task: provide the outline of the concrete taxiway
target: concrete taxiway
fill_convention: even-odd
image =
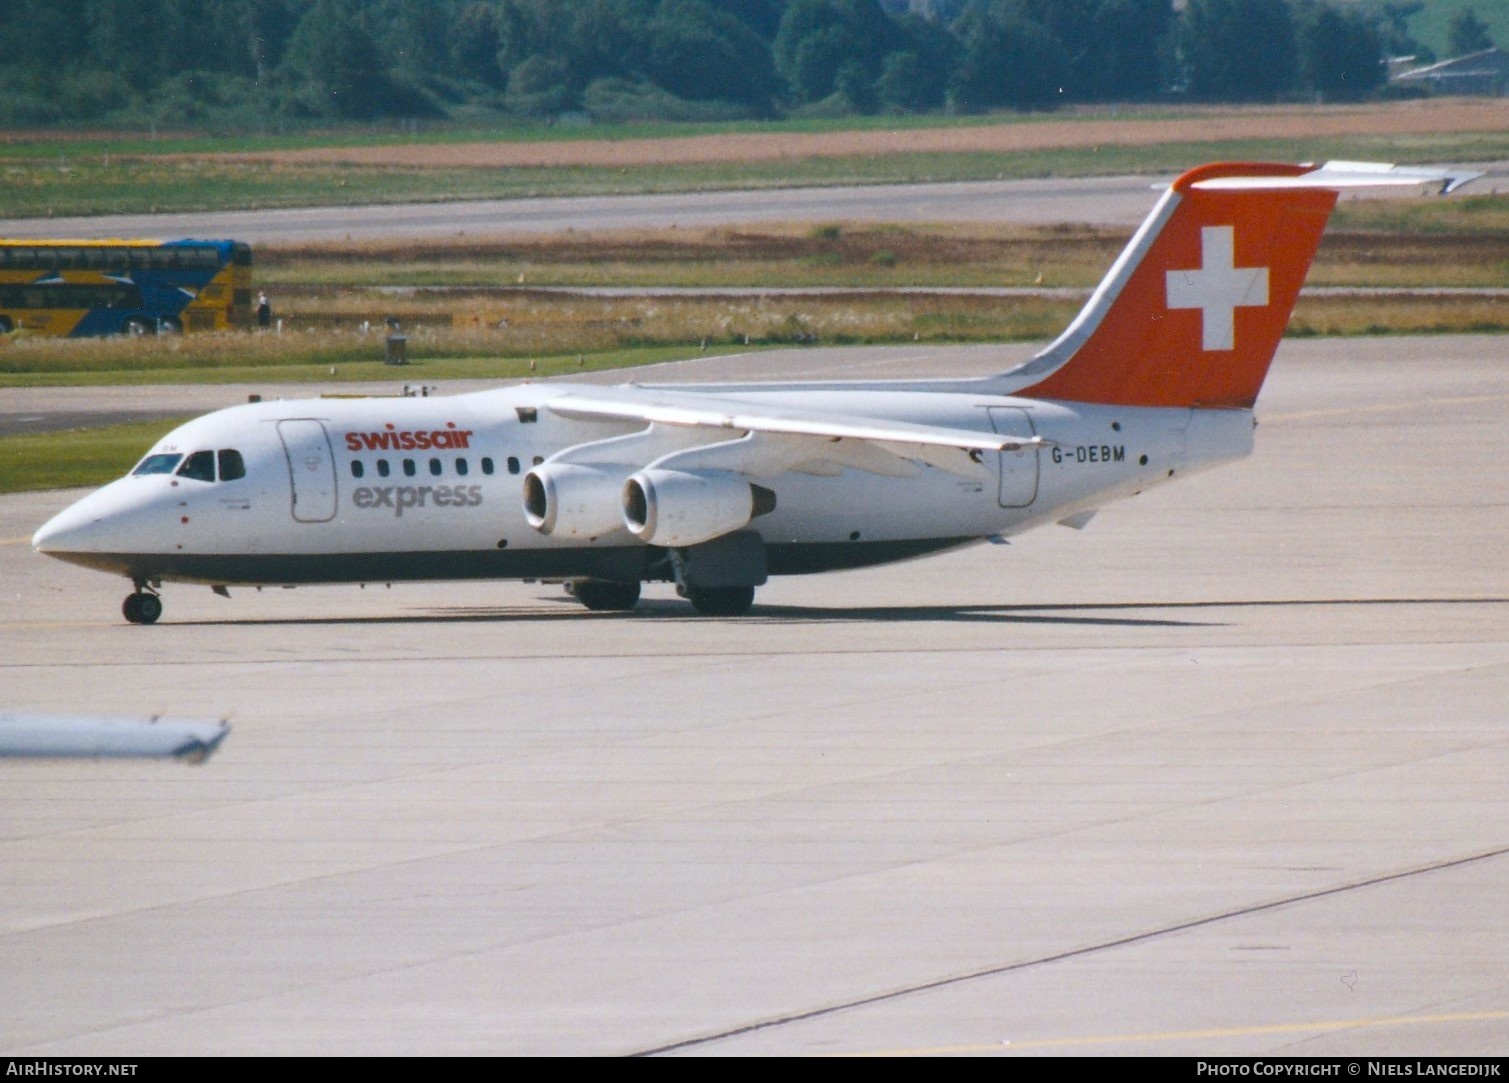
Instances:
[[[231,718],[233,732],[209,763],[0,762],[0,1053],[11,1055],[562,1053],[827,1053],[1406,1055],[1498,1056],[1509,1047],[1509,465],[1509,357],[1501,337],[1286,342],[1261,400],[1257,452],[1247,461],[1105,509],[1083,532],[1060,529],[887,569],[772,582],[748,619],[701,619],[659,587],[634,616],[592,616],[547,586],[499,583],[231,592],[168,586],[164,624],[127,627],[117,613],[126,584],[31,554],[26,536],[73,493],[0,497],[0,681],[7,710]],[[998,368],[1002,350],[799,351],[667,366],[641,379],[921,374]]]
[[[254,243],[333,243],[465,235],[471,238],[557,232],[569,229],[667,229],[796,222],[987,222],[1039,225],[1066,222],[1134,226],[1145,218],[1159,188],[1172,176],[1119,175],[1068,179],[1059,177],[985,181],[690,192],[667,194],[532,198],[217,212],[213,211],[0,220],[0,236],[19,238],[54,237],[230,237]],[[1469,190],[1477,195],[1509,189],[1509,162],[1456,163],[1485,174]],[[1388,190],[1370,190],[1369,198],[1389,198]],[[1400,198],[1417,198],[1414,189],[1394,194]]]

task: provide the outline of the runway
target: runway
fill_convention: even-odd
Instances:
[[[7,710],[231,718],[233,732],[209,763],[0,763],[0,1054],[14,1057],[263,1054],[1062,1054],[1502,1057],[1509,1047],[1509,941],[1502,929],[1509,867],[1509,488],[1502,448],[1509,393],[1502,338],[1286,341],[1262,399],[1255,456],[1105,510],[1082,532],[1052,527],[1015,541],[879,570],[772,582],[748,619],[700,619],[662,587],[632,616],[591,615],[548,586],[504,583],[232,593],[168,586],[164,624],[127,627],[117,613],[126,584],[31,554],[26,536],[74,493],[0,497],[1,676]],[[658,367],[643,380],[991,371],[1000,348],[795,351]]]

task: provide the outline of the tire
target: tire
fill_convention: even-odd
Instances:
[[[706,616],[732,617],[746,614],[752,606],[755,592],[755,587],[725,587],[723,588],[690,588],[687,592],[688,599],[697,613]]]
[[[123,321],[121,334],[131,337],[141,337],[154,333],[154,328],[151,321],[143,317],[137,316],[132,316]]]
[[[160,598],[156,595],[138,592],[128,595],[122,604],[122,613],[127,621],[134,624],[151,624],[156,622],[161,615],[163,608]]]
[[[178,319],[170,317],[166,317],[158,320],[157,333],[165,335],[175,335],[182,334],[183,330],[182,324]]]
[[[641,586],[639,582],[630,583],[599,580],[577,580],[572,585],[572,593],[589,611],[631,611],[639,601]]]

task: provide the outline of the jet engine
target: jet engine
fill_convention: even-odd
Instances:
[[[546,535],[557,535],[564,538],[594,537],[613,532],[622,525],[622,518],[616,501],[627,469],[563,463],[547,463],[528,471],[523,480],[523,500],[526,519],[531,526]]]
[[[755,517],[775,509],[775,493],[734,473],[716,470],[685,471],[666,469],[646,469],[629,476],[622,489],[622,521],[628,531],[648,543],[672,548],[695,545],[743,528]]]

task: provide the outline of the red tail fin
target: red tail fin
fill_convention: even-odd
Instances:
[[[1337,197],[1333,174],[1303,166],[1224,163],[1194,169],[1175,181],[1074,323],[1030,368],[1053,368],[1043,380],[1016,393],[1044,398],[1139,406],[1251,407],[1256,399]]]

